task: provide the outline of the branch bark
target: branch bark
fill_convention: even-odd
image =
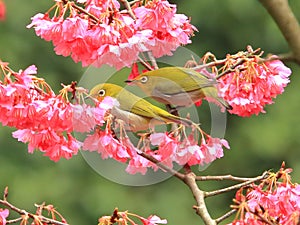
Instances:
[[[196,176],[193,172],[189,172],[191,173],[186,174],[183,180],[185,184],[189,187],[197,203],[197,206],[192,207],[196,210],[196,213],[202,218],[203,222],[207,225],[215,225],[217,224],[215,220],[211,218],[211,217],[206,206],[205,199],[205,192],[199,189],[199,188],[196,182]]]
[[[15,220],[10,220],[10,223],[15,222],[17,222],[24,219],[22,216],[24,216],[30,218],[34,220],[38,220],[41,223],[57,225],[69,225],[66,223],[62,222],[52,219],[45,217],[42,215],[38,215],[31,213],[27,212],[26,210],[20,209],[10,203],[6,200],[1,200],[0,198],[0,204],[6,206],[20,215],[21,215],[21,218],[13,219]]]
[[[261,3],[266,9],[272,17],[278,26],[286,40],[292,53],[293,58],[292,56],[293,61],[294,61],[300,65],[300,27],[299,23],[296,18],[289,5],[288,0],[260,0]]]

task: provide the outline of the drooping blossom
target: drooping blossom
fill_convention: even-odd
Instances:
[[[96,151],[101,155],[103,159],[110,158],[112,158],[118,161],[122,162],[126,162],[130,156],[130,152],[133,150],[127,146],[121,141],[115,139],[111,130],[105,129],[104,131],[102,130],[97,130],[86,138],[83,145],[83,150]]]
[[[223,147],[228,149],[230,148],[226,140],[218,138],[213,138],[209,135],[205,138],[203,137],[199,146],[198,141],[195,137],[193,132],[187,137],[182,140],[178,139],[179,136],[175,137],[167,133],[155,133],[150,136],[150,140],[151,144],[159,146],[155,154],[161,156],[160,161],[172,168],[172,162],[176,162],[180,165],[184,165],[187,164],[191,166],[194,165],[201,165],[210,163],[218,158],[223,157]]]
[[[6,6],[3,0],[0,0],[0,21],[4,21],[6,18]]]
[[[17,138],[20,142],[28,143],[28,152],[33,153],[35,149],[42,152],[52,160],[57,161],[61,158],[69,159],[74,155],[76,155],[82,144],[82,143],[73,137],[72,131],[89,132],[94,126],[103,124],[106,111],[113,107],[114,101],[110,98],[105,98],[102,103],[93,107],[83,104],[81,105],[73,104],[63,97],[63,95],[55,95],[48,84],[42,79],[35,76],[37,69],[35,66],[31,66],[23,71],[15,72],[10,69],[7,64],[0,61],[0,65],[5,77],[4,81],[0,81],[0,122],[5,126],[15,127],[17,130],[13,132],[13,137]],[[62,93],[67,91],[62,88]]]
[[[9,215],[9,210],[8,209],[4,209],[0,208],[0,225],[6,225],[7,220],[6,219]]]
[[[154,57],[160,57],[164,55],[172,55],[172,51],[175,51],[177,47],[181,45],[185,45],[191,42],[190,39],[196,29],[195,27],[191,25],[189,20],[186,15],[180,14],[176,14],[177,9],[175,4],[171,4],[165,0],[152,0],[154,1],[149,1],[143,6],[138,7],[133,10],[137,19],[136,20],[135,27],[144,30],[152,30],[151,35],[149,38],[149,42],[145,43],[148,49],[152,51]]]
[[[159,167],[153,162],[147,159],[139,154],[139,151],[135,151],[132,155],[129,160],[128,165],[126,169],[126,172],[130,174],[134,174],[139,173],[143,175],[147,173],[148,168],[152,168],[155,171],[157,171]],[[149,156],[150,156],[163,163],[163,164],[167,164],[161,160],[161,155],[157,154],[157,152],[150,149],[145,149],[143,152]]]
[[[2,103],[0,107],[1,114],[0,121],[3,125],[14,127],[19,130],[13,132],[13,137],[25,143],[29,143],[28,148],[29,153],[33,153],[34,149],[38,149],[41,151],[52,160],[57,161],[62,157],[65,158],[71,158],[72,155],[77,154],[77,152],[80,147],[80,143],[70,135],[73,130],[72,125],[72,109],[71,104],[66,102],[59,96],[55,96],[53,92],[41,93],[40,92],[36,85],[36,81],[40,81],[32,74],[36,74],[36,67],[32,66],[27,69],[14,74],[16,80],[1,84],[1,88],[2,90],[0,98]]]
[[[77,132],[83,133],[85,132],[89,132],[94,129],[95,125],[102,126],[105,122],[105,116],[107,111],[111,109],[114,105],[118,104],[115,99],[112,98],[108,96],[104,98],[102,102],[98,103],[94,106],[91,106],[84,103],[85,104],[71,104],[72,110],[72,129]]]
[[[155,57],[159,57],[163,55],[171,55],[174,50],[181,45],[190,43],[190,37],[196,29],[190,23],[186,16],[181,14],[176,14],[176,6],[170,4],[165,0],[159,0],[147,1],[146,6],[135,6],[133,12],[133,16],[124,10],[120,11],[120,4],[116,1],[89,1],[80,1],[80,3],[85,3],[85,9],[80,11],[71,3],[56,2],[56,7],[52,8],[57,10],[52,18],[47,14],[39,13],[32,18],[32,23],[26,27],[34,27],[36,34],[47,41],[53,41],[54,49],[58,55],[69,56],[76,62],[82,62],[83,66],[93,65],[99,67],[106,64],[116,67],[118,69],[127,66],[129,67],[138,57],[139,53],[148,51],[152,51]],[[146,17],[154,22],[150,24],[147,24],[144,17],[147,12],[156,18]],[[162,26],[157,31],[158,23],[163,22]],[[64,18],[67,13],[69,16]],[[88,16],[85,12],[89,12]]]
[[[264,107],[268,104],[273,104],[273,99],[282,93],[289,82],[289,77],[292,71],[284,65],[280,60],[273,60],[265,62],[261,62],[259,57],[246,59],[243,64],[239,66],[240,70],[226,74],[219,79],[219,86],[220,96],[224,98],[233,108],[229,112],[240,116],[247,117],[254,114],[257,115],[265,112]]]
[[[152,215],[147,218],[148,219],[142,218],[141,220],[143,223],[143,225],[152,225],[163,224],[167,224],[167,220],[166,219],[162,219],[159,217],[155,215]]]

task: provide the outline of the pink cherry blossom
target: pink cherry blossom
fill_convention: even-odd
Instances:
[[[83,144],[83,150],[96,151],[101,154],[102,158],[104,159],[108,158],[112,158],[118,161],[122,162],[126,162],[129,157],[130,157],[129,152],[132,150],[114,137],[113,134],[110,130],[106,129],[104,131],[102,130],[97,130],[93,133],[95,134],[88,135]]]
[[[42,130],[35,132],[30,129],[22,129],[24,130],[19,129],[13,133],[13,137],[17,138],[19,142],[20,141],[26,143],[28,142],[28,149],[29,153],[33,153],[35,149],[39,149],[42,152],[52,160],[57,161],[61,158],[69,159],[74,155],[76,155],[81,145],[81,143],[74,138],[70,133],[67,133],[67,138],[53,130]]]
[[[187,137],[182,140],[178,140],[178,136],[174,137],[167,133],[155,133],[150,135],[150,141],[152,145],[157,145],[159,149],[155,152],[156,156],[160,156],[160,161],[166,165],[172,168],[172,163],[175,162],[181,165],[187,164],[191,166],[196,165],[208,164],[217,159],[223,157],[223,147],[228,149],[230,148],[226,139],[214,138],[208,135],[206,140],[203,136],[200,146],[193,132]]]
[[[227,141],[224,139],[217,138],[213,138],[209,136],[207,140],[206,140],[203,138],[202,137],[201,149],[204,155],[204,163],[208,164],[215,160],[215,159],[223,157],[223,147],[227,148],[228,149],[230,148]]]
[[[72,130],[83,133],[84,132],[90,132],[95,126],[96,125],[100,125],[98,126],[104,125],[106,112],[111,109],[114,105],[118,104],[114,99],[108,96],[104,98],[102,102],[98,103],[93,107],[85,104],[71,104],[72,122]]]
[[[142,218],[141,220],[143,223],[143,225],[152,225],[163,224],[167,224],[167,220],[166,219],[162,219],[155,215],[152,215],[147,218],[148,219]]]
[[[176,6],[170,4],[165,0],[160,0],[148,1],[145,6],[134,6],[133,17],[124,11],[120,11],[120,5],[117,0],[107,1],[93,1],[95,0],[84,1],[80,0],[79,3],[85,3],[85,9],[81,11],[72,6],[73,3],[56,2],[55,12],[52,18],[47,14],[40,13],[32,17],[32,22],[27,27],[29,28],[34,27],[36,34],[47,41],[52,41],[54,46],[54,50],[58,55],[69,56],[76,62],[81,62],[83,66],[93,65],[99,67],[106,63],[119,69],[125,66],[130,67],[138,58],[139,53],[148,51],[152,51],[155,57],[159,57],[163,55],[171,55],[174,50],[181,45],[190,43],[190,37],[196,29],[190,23],[187,17],[181,14],[176,14]],[[66,19],[64,15],[69,15]],[[84,13],[84,10],[90,14]]]
[[[151,144],[153,145],[157,145],[158,147],[158,151],[157,149],[156,154],[160,156],[160,161],[164,162],[164,164],[168,164],[167,165],[172,167],[172,161],[176,158],[174,157],[178,149],[180,143],[177,141],[178,140],[167,133],[153,133],[155,134],[151,134],[150,139]]]
[[[130,174],[134,174],[139,173],[143,175],[145,175],[147,171],[147,168],[149,164],[149,160],[139,155],[135,155],[137,156],[131,158],[128,163],[128,165],[126,169],[126,172]]]
[[[0,21],[4,21],[6,18],[6,6],[3,0],[0,0]]]
[[[248,203],[251,210],[254,211],[259,207],[263,207],[264,209],[268,210],[269,216],[276,219],[281,224],[297,224],[294,222],[299,222],[300,210],[300,185],[294,185],[279,183],[274,191],[270,192],[263,190],[259,187],[257,187],[252,191],[256,193],[251,192],[246,196],[249,198]]]
[[[266,224],[261,219],[262,216],[266,220],[271,222],[271,223],[276,221],[276,224],[295,225],[299,223],[300,209],[300,186],[291,182],[289,174],[292,170],[282,168],[275,174],[270,174],[268,178],[262,181],[260,185],[253,184],[244,195],[241,188],[237,193],[235,199],[238,204],[239,210],[246,209],[244,215],[240,214],[240,218],[236,218],[231,224]]]
[[[35,66],[31,66],[23,71],[15,72],[10,70],[7,66],[7,64],[1,63],[2,69],[6,78],[4,83],[0,81],[0,121],[3,125],[13,127],[17,129],[12,135],[21,142],[28,143],[28,152],[33,154],[34,150],[39,150],[52,160],[57,161],[61,158],[69,159],[74,155],[76,155],[82,143],[74,138],[70,133],[74,131],[87,132],[93,129],[96,125],[100,125],[104,123],[106,112],[113,107],[116,102],[110,97],[106,98],[100,103],[93,107],[85,104],[79,105],[71,103],[61,95],[55,95],[43,79],[35,77],[37,70]],[[6,75],[6,71],[9,75]]]
[[[4,209],[0,208],[0,224],[2,225],[6,225],[6,219],[9,215],[9,210],[8,209]]]
[[[275,60],[263,63],[258,63],[258,58],[247,59],[244,65],[246,69],[230,73],[224,76],[219,79],[219,85],[220,95],[234,108],[228,112],[242,116],[250,116],[254,114],[264,113],[264,106],[267,104],[273,104],[273,98],[282,93],[289,82],[289,77],[292,71],[284,65],[281,61]]]
[[[160,57],[164,55],[172,55],[172,51],[175,51],[178,46],[187,44],[191,42],[189,37],[192,36],[196,28],[190,24],[188,19],[185,15],[181,14],[176,14],[176,5],[172,4],[165,0],[154,0],[148,2],[145,6],[141,6],[134,9],[134,12],[137,18],[135,24],[137,28],[147,30],[147,29],[152,31],[152,35],[151,40],[154,40],[154,45],[153,43],[149,44],[145,43],[148,49],[152,51],[154,57]]]

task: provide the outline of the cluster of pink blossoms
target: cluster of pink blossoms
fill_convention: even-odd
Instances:
[[[220,96],[230,104],[233,108],[229,112],[240,116],[247,117],[254,114],[265,113],[264,109],[265,105],[273,103],[273,98],[282,93],[289,82],[289,77],[292,71],[279,60],[272,60],[264,62],[259,62],[262,60],[259,56],[245,59],[245,62],[238,66],[235,71],[222,76],[219,80],[219,90]],[[229,59],[228,61],[227,68],[235,64],[240,58],[236,59]]]
[[[230,225],[236,225],[253,224],[258,225],[273,224],[296,225],[300,223],[300,185],[292,183],[288,174],[293,170],[289,169],[281,169],[277,174],[273,174],[259,185],[253,185],[245,196],[242,192],[244,190],[239,190],[234,201],[240,205],[234,208],[238,208],[239,216],[241,218],[236,218]]]
[[[4,82],[0,81],[0,122],[5,126],[15,127],[17,130],[13,133],[13,137],[17,138],[20,142],[28,143],[28,149],[29,153],[33,153],[34,149],[38,149],[52,160],[56,161],[62,158],[70,158],[77,153],[82,144],[72,136],[71,132],[76,131],[90,131],[97,124],[103,124],[106,111],[113,106],[113,101],[110,97],[94,108],[86,104],[80,105],[75,105],[64,99],[62,95],[55,95],[48,85],[47,86],[44,80],[36,77],[37,70],[35,66],[29,66],[25,71],[13,72],[7,67],[7,63],[0,62],[2,70],[6,72]]]
[[[55,52],[59,55],[68,56],[70,55],[75,62],[82,62],[83,66],[93,65],[99,67],[104,64],[119,68],[126,66],[130,67],[133,62],[137,60],[139,53],[148,51],[152,51],[154,57],[160,57],[164,55],[171,55],[174,50],[181,45],[190,44],[190,37],[196,29],[183,14],[176,14],[176,5],[172,5],[166,0],[156,0],[146,1],[145,5],[134,4],[130,10],[120,10],[120,3],[116,0],[103,1],[95,0],[79,1],[79,3],[84,3],[85,9],[70,1],[56,1],[56,7],[52,8],[56,13],[51,17],[49,12],[44,14],[40,13],[36,15],[32,18],[32,23],[27,27],[34,27],[36,34],[47,41],[53,42]]]
[[[129,162],[126,171],[131,174],[139,173],[144,174],[147,172],[147,168],[158,169],[157,165],[140,155],[142,152],[154,158],[170,168],[172,168],[174,162],[180,165],[201,165],[208,164],[217,159],[223,157],[223,147],[230,149],[226,139],[214,138],[206,134],[206,138],[202,137],[200,145],[198,140],[194,137],[198,136],[193,132],[186,138],[180,138],[182,135],[175,135],[172,133],[154,133],[150,135],[149,140],[152,147],[156,147],[156,150],[152,150],[150,146],[146,145],[141,149],[137,149],[126,136],[118,139],[115,138],[111,130],[107,129],[103,130],[97,130],[95,133],[88,135],[83,144],[83,150],[96,151],[101,155],[103,159],[112,158],[122,163]]]
[[[85,104],[72,104],[67,97],[68,92],[75,93],[80,90],[75,86],[69,85],[64,87],[59,95],[55,94],[44,80],[35,76],[37,70],[35,66],[30,66],[26,70],[17,72],[12,71],[7,65],[7,63],[1,62],[1,67],[4,72],[4,81],[0,81],[0,122],[5,126],[15,127],[17,130],[13,132],[13,137],[17,138],[20,142],[28,143],[28,149],[29,153],[33,153],[35,149],[39,150],[52,160],[57,161],[61,158],[69,159],[76,154],[81,147],[85,150],[96,151],[101,154],[102,158],[111,158],[124,163],[128,163],[127,172],[132,174],[139,173],[145,174],[148,167],[158,170],[158,166],[141,155],[141,152],[145,153],[168,166],[172,167],[174,162],[180,165],[189,164],[187,165],[207,164],[223,156],[223,147],[229,148],[228,144],[225,139],[213,138],[202,132],[202,137],[200,145],[197,139],[199,130],[192,131],[186,138],[184,132],[180,135],[175,135],[174,132],[168,133],[153,133],[143,141],[151,144],[146,145],[139,149],[132,144],[129,138],[125,134],[117,139],[110,127],[109,112],[112,107],[117,106],[118,102],[114,99],[110,97],[106,97],[102,102],[96,102],[96,106],[92,106]],[[82,133],[88,133],[87,137],[81,142],[74,137],[72,133],[74,131]],[[107,123],[105,129],[101,130],[99,127]]]

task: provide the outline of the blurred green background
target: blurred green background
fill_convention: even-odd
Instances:
[[[128,210],[146,217],[151,214],[156,214],[163,218],[168,219],[168,224],[202,224],[198,216],[196,216],[192,208],[194,200],[188,188],[175,178],[171,178],[161,183],[144,187],[133,187],[120,185],[105,179],[89,167],[80,154],[69,160],[62,160],[56,163],[51,161],[38,152],[31,155],[27,153],[27,146],[11,137],[12,128],[0,127],[0,133],[1,144],[0,151],[0,191],[9,186],[9,200],[18,207],[34,211],[34,203],[40,203],[44,201],[49,204],[53,204],[66,218],[69,223],[74,225],[83,224],[97,224],[98,217],[105,215],[110,215],[116,206],[121,210]],[[256,176],[269,169],[277,170],[280,166],[282,161],[286,162],[287,167],[292,167],[294,171],[292,175],[295,182],[299,182],[300,168],[300,119],[299,114],[300,108],[299,93],[300,75],[300,67],[294,64],[287,64],[293,71],[291,82],[284,93],[275,100],[276,104],[271,105],[266,108],[267,113],[249,118],[240,118],[236,116],[228,115],[227,131],[225,138],[230,142],[231,150],[225,152],[225,157],[216,161],[203,172],[195,171],[200,175],[211,175],[230,174],[240,176]],[[287,52],[288,47],[276,25],[258,1],[220,0],[190,0],[188,1],[170,1],[178,4],[178,12],[187,14],[199,31],[192,39],[193,43],[187,47],[200,56],[209,51],[213,53],[219,58],[225,57],[226,53],[234,53],[245,48],[249,44],[256,48],[260,47],[267,53],[277,54]],[[53,50],[52,44],[36,37],[33,29],[26,29],[31,17],[39,12],[46,12],[53,4],[52,0],[42,1],[37,1],[6,0],[7,10],[7,20],[0,23],[0,58],[4,61],[10,62],[10,66],[15,70],[23,69],[34,63],[38,68],[39,76],[44,78],[55,90],[59,90],[61,82],[66,84],[79,79],[86,69],[79,64],[75,64],[71,59],[56,55]],[[207,200],[209,210],[215,218],[229,210],[233,193],[212,197]],[[203,182],[199,186],[207,191],[227,186],[228,182]],[[300,0],[291,0],[290,3],[296,15],[300,18]],[[204,111],[209,121],[209,111]]]

